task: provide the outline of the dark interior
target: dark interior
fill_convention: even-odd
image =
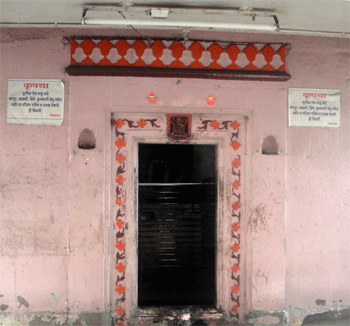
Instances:
[[[216,303],[216,282],[215,261],[217,188],[216,175],[216,145],[139,144],[139,179],[138,254],[138,306],[174,306],[197,305],[214,307]]]

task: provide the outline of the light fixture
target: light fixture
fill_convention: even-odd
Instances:
[[[177,28],[231,30],[264,31],[275,31],[279,29],[277,15],[274,10],[265,9],[243,8],[219,8],[197,7],[171,7],[137,6],[130,3],[125,3],[120,5],[88,5],[84,6],[82,18],[82,24],[97,25],[124,26],[130,26],[144,28]]]
[[[169,9],[152,9],[151,8],[150,13],[152,17],[152,18],[157,19],[164,19],[168,18],[169,13]]]

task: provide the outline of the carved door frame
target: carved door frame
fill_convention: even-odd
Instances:
[[[225,114],[175,114],[171,115],[164,113],[123,113],[113,113],[112,120],[112,158],[114,162],[112,166],[113,189],[112,194],[113,207],[112,211],[111,258],[113,266],[111,276],[111,310],[116,325],[125,326],[128,317],[138,314],[137,297],[137,252],[138,232],[137,227],[138,179],[138,143],[167,143],[212,144],[217,146],[218,195],[216,255],[217,303],[233,321],[242,320],[246,298],[246,286],[245,265],[242,257],[246,251],[243,247],[244,239],[243,232],[246,222],[245,214],[246,208],[244,196],[246,187],[246,120],[243,115]],[[180,116],[189,118],[187,126],[178,128],[180,136],[171,133],[169,120],[175,116]],[[181,128],[188,134],[181,136]],[[176,119],[183,122],[187,119]]]

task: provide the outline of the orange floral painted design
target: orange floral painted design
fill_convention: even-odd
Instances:
[[[125,326],[125,324],[121,322],[119,322],[118,321],[117,326]]]
[[[118,219],[117,223],[116,224],[120,230],[121,229],[122,229],[125,224],[121,219]]]
[[[232,185],[232,187],[236,190],[238,190],[241,185],[236,179],[235,181]]]
[[[115,290],[117,293],[121,295],[121,294],[125,292],[125,287],[123,287],[120,283]]]
[[[240,289],[236,284],[232,287],[231,288],[232,292],[237,293]]]
[[[126,124],[120,119],[119,118],[115,125],[119,128],[121,128]]]
[[[126,268],[121,262],[114,268],[120,273],[122,273],[125,269]]]
[[[235,244],[230,248],[236,253],[240,250],[240,246],[236,244]]]
[[[116,248],[120,251],[122,251],[126,246],[121,240],[116,244]]]
[[[231,144],[231,146],[235,151],[238,150],[241,145],[240,146],[240,142],[239,144],[236,140]]]
[[[240,126],[240,125],[237,121],[233,121],[230,125],[230,127],[231,127],[235,130],[237,130]]]
[[[237,273],[238,270],[240,270],[240,268],[237,264],[233,264],[235,265],[231,267],[231,270],[235,273]]]
[[[214,129],[212,130],[216,130],[220,125],[221,124],[216,121],[218,120],[214,120],[214,121],[210,123],[210,126]]]
[[[123,203],[122,197],[118,197],[116,201],[116,203],[119,207],[122,206],[124,202]]]
[[[232,208],[235,210],[237,210],[241,207],[238,202],[234,202],[236,203],[232,204]]]
[[[116,147],[117,146],[119,150],[126,146],[126,144],[120,137],[115,143]]]
[[[233,224],[232,229],[236,232],[240,229],[240,225],[238,223],[234,223],[234,226]]]
[[[141,128],[143,128],[148,124],[143,120],[145,119],[140,119],[137,123],[139,124]]]
[[[237,169],[241,164],[241,162],[236,158],[232,163],[233,166]]]
[[[121,154],[120,154],[116,157],[116,161],[120,164],[122,164],[126,159],[126,157]]]
[[[237,308],[238,308],[236,305],[232,307],[231,312],[236,313],[237,312]]]
[[[120,307],[116,308],[116,312],[117,311],[119,316],[122,316],[125,311],[122,306],[118,306]]]
[[[124,183],[125,179],[122,175],[119,175],[116,179],[115,181],[119,184],[117,185],[122,185]]]

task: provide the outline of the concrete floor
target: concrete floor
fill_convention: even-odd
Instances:
[[[349,309],[345,309],[338,311],[339,310],[325,312],[325,313],[316,314],[307,316],[304,320],[301,326],[350,326],[350,309],[348,308]]]

